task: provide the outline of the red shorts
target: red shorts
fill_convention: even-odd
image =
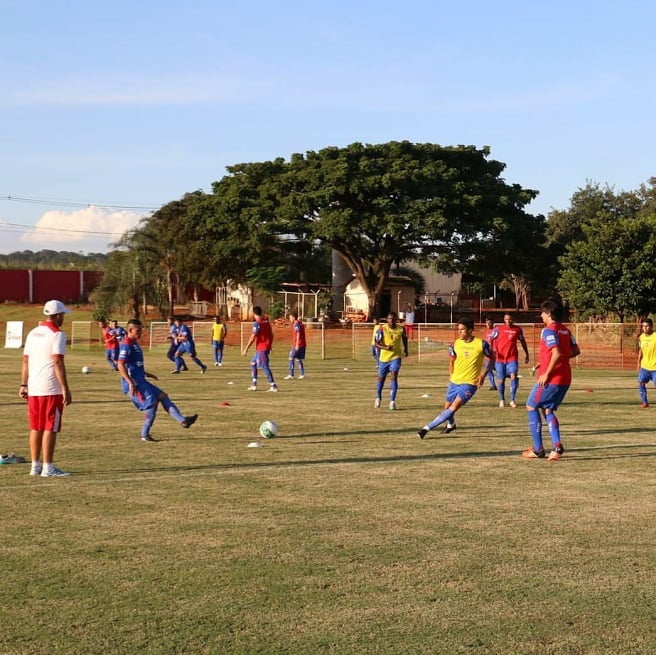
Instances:
[[[30,430],[60,432],[61,428],[61,422],[64,403],[63,395],[55,395],[51,396],[28,396],[28,418]]]

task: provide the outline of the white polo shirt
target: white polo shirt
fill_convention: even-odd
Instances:
[[[29,332],[27,336],[23,355],[28,357],[28,396],[42,396],[61,395],[63,391],[54,371],[54,356],[64,356],[66,345],[66,334],[51,322],[41,322],[38,326]]]

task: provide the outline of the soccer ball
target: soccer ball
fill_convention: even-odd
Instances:
[[[261,436],[266,439],[270,439],[276,436],[278,432],[278,426],[272,421],[267,420],[263,422],[260,426],[259,431]]]
[[[81,370],[81,371],[83,374],[87,374],[91,373],[91,367],[87,366],[83,366]]]

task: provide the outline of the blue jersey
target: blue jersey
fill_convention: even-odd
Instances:
[[[183,324],[177,327],[177,335],[182,341],[186,341],[193,345],[194,341],[192,331],[187,325]]]
[[[119,326],[115,327],[117,328],[112,328],[111,331],[118,341],[119,345],[123,339],[127,336],[127,332],[123,327]]]
[[[127,337],[120,344],[118,360],[124,362],[129,376],[134,382],[137,387],[142,383],[146,381],[143,352],[137,341]]]

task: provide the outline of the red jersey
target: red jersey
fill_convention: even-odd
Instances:
[[[518,342],[525,342],[522,328],[515,325],[509,326],[505,325],[501,325],[496,329],[498,334],[494,342],[494,348],[496,355],[496,361],[504,363],[518,361]]]
[[[115,349],[119,345],[118,340],[115,335],[112,329],[108,326],[102,328],[102,332],[103,338],[105,342],[105,348],[110,349]]]
[[[306,346],[306,342],[305,327],[301,320],[295,320],[292,327],[292,346],[295,350]]]
[[[255,345],[257,351],[270,351],[272,346],[273,338],[272,329],[268,319],[263,317],[256,317],[253,326],[253,333],[255,336]]]
[[[570,385],[572,376],[571,371],[570,359],[572,347],[576,345],[576,341],[567,327],[561,323],[557,322],[550,322],[541,332],[539,352],[539,364],[540,370],[545,371],[550,363],[552,349],[558,347],[562,356],[549,376],[547,380],[547,384],[563,385]]]

